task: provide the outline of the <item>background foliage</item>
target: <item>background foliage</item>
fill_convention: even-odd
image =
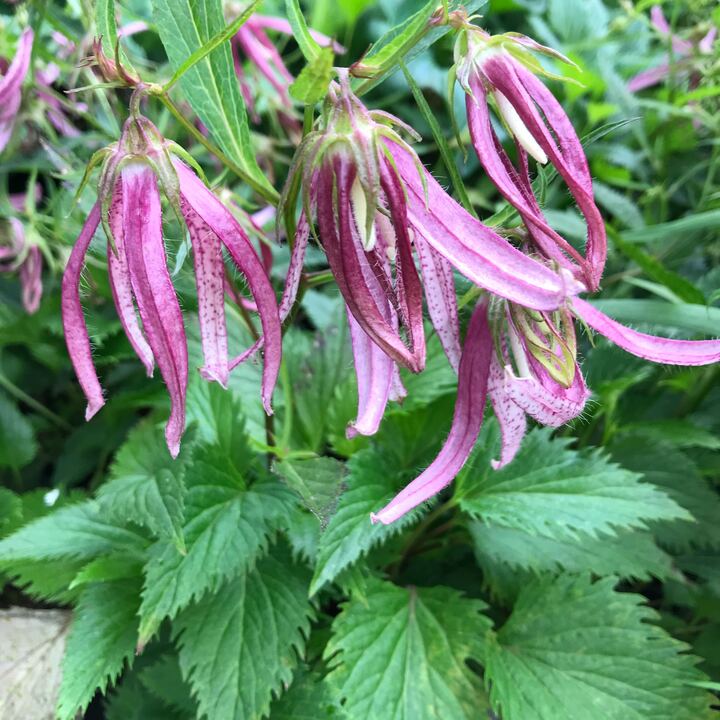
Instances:
[[[448,492],[393,526],[371,526],[368,517],[433,458],[451,421],[455,380],[434,338],[425,374],[405,378],[409,398],[389,411],[376,438],[346,440],[345,426],[357,410],[347,330],[338,296],[329,284],[307,289],[286,340],[282,384],[276,396],[278,445],[268,466],[258,366],[249,363],[234,372],[228,392],[193,378],[188,399],[189,433],[176,463],[166,453],[161,424],[169,410],[162,383],[145,377],[115,317],[99,241],[85,279],[95,357],[110,399],[100,415],[85,425],[83,401],[66,356],[60,321],[58,272],[46,272],[44,301],[37,315],[23,313],[15,280],[0,281],[0,604],[74,608],[57,714],[64,720],[89,707],[87,717],[142,718],[415,720],[471,718],[617,720],[709,718],[720,675],[720,372],[716,366],[675,370],[645,363],[600,340],[593,346],[583,337],[584,371],[596,396],[583,418],[555,433],[533,429],[516,461],[499,472],[488,469],[498,443],[496,424],[488,421],[472,460]],[[697,88],[673,75],[655,87],[633,95],[625,86],[631,75],[662,62],[669,45],[648,23],[649,2],[586,0],[494,0],[480,8],[488,31],[523,31],[569,55],[580,68],[562,70],[581,84],[552,83],[586,145],[612,247],[600,306],[619,320],[663,334],[717,333],[720,326],[720,43],[713,55],[696,59]],[[87,188],[74,211],[71,204],[92,151],[116,139],[128,96],[122,91],[90,89],[76,95],[88,108],[75,118],[81,136],[61,137],[40,117],[31,115],[0,161],[0,202],[40,181],[44,199],[23,217],[60,270],[95,194]],[[96,33],[112,38],[115,9],[123,23],[143,19],[151,29],[123,42],[123,51],[142,75],[166,81],[196,47],[225,26],[220,1],[46,2],[3,10],[0,55],[9,51],[25,17],[44,38],[54,29],[79,44]],[[273,114],[273,94],[260,87],[262,125],[249,126],[226,45],[182,78],[172,95],[185,111],[200,118],[225,156],[268,192],[281,186],[293,149]],[[484,218],[504,207],[471,153],[462,161],[445,97],[452,45],[448,36],[414,58],[408,67],[445,135],[470,199]],[[419,0],[316,0],[305,7],[309,25],[343,41],[353,61],[375,40],[423,6]],[[445,185],[448,177],[431,130],[400,72],[368,95],[370,105],[390,109],[424,135],[418,152]],[[252,209],[252,190],[204,149],[159,101],[146,110],[166,135],[186,147],[241,206]],[[712,0],[687,0],[663,4],[673,28],[695,38],[720,20],[720,10]],[[196,307],[181,229],[170,219],[165,229],[176,285],[186,311]],[[569,237],[585,232],[559,183],[544,183],[546,215]],[[63,71],[56,91],[97,82],[91,71],[57,58],[52,43],[37,43],[37,62],[56,61]],[[293,39],[282,50],[293,71],[305,64]],[[283,278],[287,249],[274,247],[276,280]],[[266,0],[261,12],[283,15],[285,6]],[[309,272],[325,267],[318,251],[310,256]],[[462,125],[462,96],[454,94],[455,116]],[[199,339],[190,344],[198,366]]]

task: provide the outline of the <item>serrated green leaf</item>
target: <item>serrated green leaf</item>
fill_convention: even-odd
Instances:
[[[257,164],[255,152],[251,144],[247,116],[234,70],[230,49],[227,43],[218,47],[187,71],[179,81],[187,100],[213,136],[224,153],[258,185],[274,193],[273,189]],[[172,67],[176,72],[189,57],[226,27],[220,0],[209,0],[199,3],[188,0],[157,0],[153,4],[155,22]]]
[[[198,702],[198,714],[212,720],[258,720],[267,713],[273,693],[278,693],[282,685],[290,683],[308,632],[312,608],[307,599],[308,572],[290,561],[287,547],[276,548],[259,562],[255,569],[225,584],[214,594],[208,595],[179,615],[173,625],[179,644],[180,663],[184,676],[188,678]]]
[[[694,447],[715,450],[720,449],[720,436],[688,420],[672,419],[663,419],[629,424],[624,426],[623,433],[629,433],[644,436],[652,441],[667,443],[677,448],[690,448]]]
[[[104,692],[108,682],[114,682],[127,662],[131,664],[134,656],[138,624],[137,613],[140,587],[139,582],[126,580],[91,585],[83,591],[76,609],[66,648],[63,664],[63,677],[58,704],[58,715],[61,720],[73,720],[78,710],[84,711],[97,690]]]
[[[0,487],[0,537],[5,534],[7,528],[18,525],[22,520],[22,501],[20,497],[8,489]]]
[[[180,551],[184,551],[183,525],[185,489],[183,479],[183,467],[182,458],[175,460],[166,452],[166,445],[162,429],[149,423],[141,423],[130,434],[126,442],[117,454],[110,472],[110,481],[102,485],[98,493],[98,499],[106,515],[124,524],[133,523],[148,527],[155,535],[171,539]],[[187,446],[183,452],[183,457],[187,452]]]
[[[296,100],[305,104],[313,105],[323,99],[327,94],[329,84],[332,78],[334,55],[332,47],[320,48],[319,54],[305,65],[296,79],[289,87],[289,93]]]
[[[4,392],[0,391],[0,467],[19,469],[30,463],[36,455],[38,448],[33,428],[27,418],[22,415],[16,406]]]
[[[160,700],[166,705],[175,709],[184,716],[193,718],[197,715],[195,704],[191,697],[191,690],[188,684],[182,679],[178,656],[174,653],[163,655],[159,660],[142,669],[138,674],[141,683],[151,694]]]
[[[89,583],[111,581],[142,577],[142,564],[138,559],[131,556],[118,554],[99,557],[84,566],[72,580],[69,589],[73,589]]]
[[[105,715],[107,720],[189,720],[194,717],[174,711],[144,687],[135,673],[124,676],[120,686],[108,697],[105,707]]]
[[[609,448],[614,458],[633,471],[641,473],[646,480],[661,488],[689,513],[691,521],[662,522],[653,524],[652,529],[661,544],[675,550],[688,551],[693,548],[720,547],[720,499],[717,494],[701,476],[691,458],[671,445],[636,435],[618,438]]]
[[[71,588],[73,580],[82,569],[85,564],[85,560],[66,558],[54,558],[47,561],[39,561],[23,560],[7,563],[3,562],[0,566],[12,583],[30,597],[47,602],[69,604],[75,601],[79,595],[79,590]]]
[[[479,445],[481,449],[459,479],[456,492],[461,508],[475,517],[490,523],[519,529],[534,534],[555,539],[572,537],[579,533],[614,533],[620,528],[646,528],[649,520],[689,518],[689,514],[667,495],[648,483],[641,482],[641,476],[614,464],[598,450],[581,453],[570,449],[568,439],[554,438],[548,428],[532,430],[525,439],[520,451],[512,463],[497,471],[490,467],[490,457],[497,457],[497,423],[488,423]]]
[[[136,557],[142,557],[147,546],[147,540],[140,534],[111,522],[103,516],[100,506],[96,501],[88,501],[62,508],[23,527],[12,535],[0,541],[0,565],[19,560],[47,560],[57,558],[68,558],[89,559],[104,554],[123,552]]]
[[[333,669],[327,680],[337,686],[339,694],[344,700],[344,708],[350,718],[382,718],[386,720],[468,720],[481,717],[485,699],[478,679],[466,665],[466,659],[482,659],[482,640],[491,623],[482,613],[486,605],[479,600],[467,598],[456,591],[445,587],[421,588],[402,588],[376,580],[371,583],[365,602],[353,601],[344,604],[342,611],[333,622],[333,633],[324,654]]]
[[[333,514],[339,496],[343,489],[347,472],[345,464],[333,458],[327,457],[319,457],[303,460],[287,460],[276,464],[273,469],[300,498],[304,506],[317,516],[323,526],[327,523],[328,518]]]
[[[620,532],[616,535],[601,534],[597,537],[581,534],[576,537],[563,537],[556,539],[533,535],[517,528],[510,528],[473,521],[469,526],[479,564],[483,567],[485,558],[490,558],[493,563],[503,562],[512,567],[541,573],[558,573],[561,569],[574,574],[589,571],[599,576],[613,575],[648,580],[652,576],[662,579],[670,575],[672,568],[671,558],[655,545],[652,534],[645,532]]]
[[[269,716],[271,720],[318,720],[318,718],[333,718],[337,720],[344,720],[347,716],[324,679],[319,675],[304,669],[296,673],[291,686],[271,706]]]
[[[158,541],[150,550],[142,599],[140,637],[142,643],[151,636],[165,617],[172,617],[183,607],[209,590],[216,590],[223,582],[247,571],[266,548],[270,537],[281,525],[292,509],[292,496],[289,490],[278,482],[267,480],[258,481],[247,491],[243,477],[222,471],[223,458],[217,450],[211,450],[201,459],[197,456],[185,472],[188,491],[186,503],[187,524],[184,529],[188,554],[182,555],[169,541]]]
[[[593,583],[586,577],[561,576],[554,579],[534,582],[524,588],[509,619],[498,632],[488,638],[485,670],[494,709],[506,720],[553,720],[581,717],[585,720],[696,720],[709,717],[709,695],[690,684],[705,679],[695,667],[696,659],[683,653],[688,648],[648,621],[657,620],[657,614],[642,604],[642,596],[615,592],[610,578]]]

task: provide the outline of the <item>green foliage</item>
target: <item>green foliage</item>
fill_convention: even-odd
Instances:
[[[325,652],[333,669],[329,678],[345,701],[345,710],[350,718],[382,717],[388,720],[467,719],[477,717],[482,703],[478,679],[465,664],[468,658],[483,658],[483,638],[491,624],[483,614],[485,603],[467,598],[448,588],[404,588],[376,581],[370,585],[365,599],[351,599],[333,623],[333,633]]]
[[[175,627],[179,636],[180,664],[184,675],[189,679],[198,702],[199,713],[211,720],[252,720],[261,718],[268,710],[273,693],[279,693],[282,685],[290,683],[299,653],[303,651],[312,610],[307,598],[308,572],[287,562],[287,550],[280,546],[258,563],[255,569],[222,586],[215,594],[207,596],[187,609],[178,617]]]
[[[0,390],[0,467],[20,468],[31,462],[37,452],[37,443],[32,425],[19,411],[15,404]]]
[[[643,605],[640,596],[615,592],[611,578],[592,583],[587,576],[567,577],[534,582],[523,589],[508,620],[487,642],[486,678],[493,706],[507,720],[552,720],[572,716],[580,707],[586,720],[620,720],[671,717],[690,720],[710,717],[708,694],[696,686],[704,677],[695,667],[697,660],[685,653],[687,646],[673,639],[651,622],[657,620],[657,614]]]

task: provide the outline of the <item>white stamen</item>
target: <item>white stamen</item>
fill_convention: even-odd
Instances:
[[[498,111],[509,129],[520,144],[526,151],[530,155],[539,163],[545,165],[548,161],[547,155],[534,138],[521,118],[513,106],[504,94],[497,90],[493,90],[493,94],[497,104]]]

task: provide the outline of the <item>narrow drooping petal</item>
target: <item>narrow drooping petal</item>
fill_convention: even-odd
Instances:
[[[667,36],[671,36],[673,52],[679,55],[686,55],[692,52],[692,43],[679,37],[673,33],[671,28],[665,17],[661,5],[654,5],[651,9],[651,20],[656,29],[663,35]]]
[[[630,79],[627,84],[627,89],[631,92],[638,92],[644,89],[658,84],[671,74],[670,64],[663,63],[662,64],[639,73]]]
[[[508,242],[468,213],[444,191],[430,173],[423,169],[427,192],[427,205],[425,191],[414,159],[407,150],[395,143],[387,141],[387,145],[403,180],[408,196],[408,216],[413,229],[437,252],[444,257],[461,273],[480,287],[525,306],[535,309],[553,309],[559,306],[569,291],[564,280],[558,274],[514,248]]]
[[[178,176],[181,194],[185,202],[220,240],[224,244],[233,260],[245,277],[257,307],[263,331],[264,353],[264,363],[262,387],[262,400],[267,413],[272,414],[271,399],[279,372],[281,356],[281,326],[275,293],[259,258],[246,235],[234,217],[222,203],[184,163],[175,158],[174,163]]]
[[[258,15],[256,14],[246,23],[258,28],[264,28],[292,36],[293,32],[292,28],[288,20],[280,17]],[[335,53],[340,54],[345,53],[345,48],[324,34],[310,28],[309,32],[312,38],[321,46],[328,46],[332,44]]]
[[[365,435],[373,435],[378,429],[393,388],[393,384],[395,364],[391,358],[369,338],[349,311],[347,311],[358,391],[358,408],[357,419],[348,426],[346,433],[349,439],[358,434]]]
[[[622,325],[609,317],[587,302],[578,298],[573,298],[572,303],[573,312],[589,326],[628,352],[650,361],[664,364],[694,366],[712,364],[720,361],[720,340],[687,340],[663,338],[639,332]]]
[[[451,265],[443,256],[433,250],[420,235],[415,234],[414,245],[419,258],[426,301],[430,318],[450,364],[458,373],[461,353],[460,338],[460,331],[457,302]]]
[[[100,222],[100,209],[97,202],[90,211],[79,237],[71,252],[62,280],[62,316],[64,333],[69,355],[79,382],[88,402],[85,417],[87,421],[104,405],[102,390],[94,367],[88,334],[79,295],[80,279],[87,250]]]
[[[204,361],[204,365],[200,372],[205,379],[218,382],[222,386],[226,388],[229,376],[228,343],[224,304],[225,288],[225,269],[222,252],[222,246],[218,237],[194,211],[183,197],[181,199],[181,208],[192,243],[198,300],[198,310]]]
[[[19,273],[22,290],[22,295],[23,305],[25,309],[29,314],[33,314],[38,310],[40,303],[43,289],[42,284],[42,255],[39,247],[33,245],[28,251]]]
[[[587,273],[590,289],[596,289],[603,273],[607,251],[607,242],[604,222],[594,200],[592,182],[586,157],[578,136],[564,110],[555,97],[536,76],[516,61],[504,50],[489,55],[483,62],[482,71],[490,83],[502,93],[512,105],[525,126],[563,178],[586,221],[588,232],[586,246]]]
[[[458,392],[452,425],[447,441],[437,457],[429,467],[403,490],[386,506],[376,514],[371,515],[371,521],[388,524],[398,519],[445,488],[455,477],[468,459],[481,429],[485,406],[489,367],[493,350],[493,343],[487,320],[487,308],[485,303],[480,303],[474,313],[469,325],[459,371]]]
[[[115,193],[110,205],[108,222],[113,236],[114,251],[109,241],[107,250],[109,279],[115,305],[120,320],[127,338],[146,369],[148,377],[153,376],[154,362],[152,352],[141,329],[137,318],[126,254],[123,224],[122,183],[119,179],[116,183]]]
[[[185,423],[185,400],[188,371],[187,344],[182,315],[167,267],[162,231],[160,198],[155,174],[149,166],[141,163],[129,163],[121,171],[123,212],[123,225],[128,266],[133,290],[146,336],[171,399],[171,412],[164,434],[172,457],[178,454]]]
[[[21,101],[23,82],[28,71],[30,63],[34,35],[31,28],[27,28],[19,38],[16,54],[4,76],[0,77],[0,152],[4,149],[10,139]]]
[[[526,413],[511,398],[505,386],[505,371],[497,356],[493,354],[490,364],[488,386],[488,394],[494,410],[501,431],[501,452],[499,460],[491,459],[491,466],[496,470],[501,468],[513,460],[519,449],[527,430]]]
[[[306,250],[308,244],[310,231],[308,222],[304,212],[300,216],[297,227],[284,288],[279,309],[280,322],[284,322],[288,316],[294,304],[300,283]]]

